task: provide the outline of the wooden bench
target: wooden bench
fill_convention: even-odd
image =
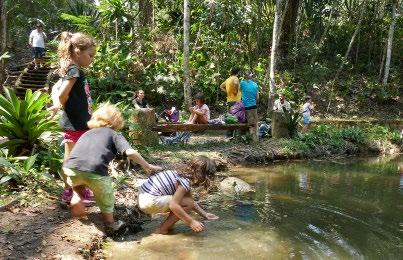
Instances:
[[[196,132],[210,130],[214,131],[223,130],[239,130],[251,132],[253,140],[258,141],[257,130],[254,125],[246,124],[226,124],[222,125],[216,124],[193,124],[171,123],[156,123],[155,118],[155,114],[154,109],[150,108],[145,108],[143,109],[137,109],[133,110],[130,122],[132,125],[129,134],[135,144],[139,144],[147,146],[154,145],[159,143],[159,136],[156,132],[163,132],[167,133],[171,132]]]
[[[175,132],[180,131],[185,132],[194,132],[210,130],[244,130],[242,131],[250,130],[248,129],[254,126],[252,125],[240,123],[234,124],[222,124],[224,125],[216,124],[191,124],[171,123],[165,123],[161,124],[158,124],[152,127],[152,130],[158,132]]]

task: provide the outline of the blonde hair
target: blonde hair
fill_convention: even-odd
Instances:
[[[118,108],[114,105],[108,102],[100,105],[98,109],[93,113],[90,120],[87,124],[90,129],[104,127],[109,127],[117,131],[124,127],[124,122],[123,117],[122,115]]]
[[[63,77],[67,74],[68,68],[71,65],[72,59],[76,50],[82,51],[96,46],[96,42],[92,37],[80,32],[75,33],[67,32],[66,31],[61,33],[59,46],[58,47],[58,54],[60,59],[59,64],[60,68],[59,69],[59,75]]]

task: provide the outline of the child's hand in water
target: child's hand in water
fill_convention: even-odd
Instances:
[[[207,220],[217,220],[220,218],[216,215],[211,213],[207,213],[205,217],[206,217]]]
[[[190,223],[190,226],[194,232],[200,232],[204,230],[204,226],[201,222],[194,220]]]
[[[163,170],[163,168],[162,167],[151,164],[149,164],[147,168],[146,169],[146,170],[148,173],[152,173]]]

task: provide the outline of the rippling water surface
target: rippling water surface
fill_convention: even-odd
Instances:
[[[124,241],[110,243],[107,250],[107,257],[116,259],[253,259],[403,259],[403,175],[399,174],[398,166],[403,164],[403,157],[395,159],[347,159],[340,161],[289,162],[262,168],[235,168],[232,174],[250,183],[257,192],[249,198],[225,198],[217,195],[209,196],[208,208],[222,218],[218,221],[205,222],[206,231],[200,234],[193,234],[186,225],[178,224],[171,235],[149,235],[162,219],[155,220],[145,225],[144,231],[131,237],[126,237]]]

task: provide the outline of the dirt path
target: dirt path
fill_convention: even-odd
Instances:
[[[93,240],[103,236],[100,226],[101,222],[95,208],[91,208],[88,220],[80,220],[71,218],[69,211],[59,207],[56,200],[47,199],[37,206],[36,205],[25,208],[13,207],[4,212],[0,212],[0,259],[83,259],[82,253],[89,249]]]
[[[30,197],[29,206],[22,206],[18,203],[13,203],[8,207],[2,207],[0,213],[0,259],[98,259],[102,259],[102,254],[97,252],[106,237],[104,233],[104,225],[99,210],[95,205],[87,208],[88,217],[84,219],[73,219],[68,209],[60,207],[59,203],[58,194],[48,194],[43,191]],[[135,207],[137,199],[137,190],[136,185],[138,179],[143,179],[147,177],[133,170],[124,173],[118,169],[115,183],[117,191],[115,195],[116,199],[115,208],[115,216],[127,223],[126,233],[120,234],[112,239],[118,239],[128,233],[137,233],[141,228],[141,224],[150,219]],[[125,181],[121,183],[117,180],[125,176]]]

